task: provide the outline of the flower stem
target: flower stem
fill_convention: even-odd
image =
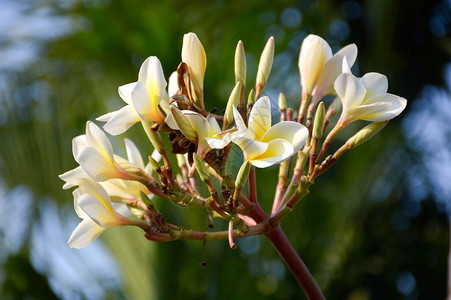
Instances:
[[[249,198],[250,202],[255,203],[257,202],[257,195],[256,180],[255,167],[252,166],[249,173],[248,185],[249,187]]]
[[[269,232],[265,234],[284,261],[290,270],[295,277],[299,284],[303,289],[308,298],[313,300],[320,299],[325,299],[323,294],[315,280],[308,269],[299,256],[289,241],[279,225],[276,229]]]

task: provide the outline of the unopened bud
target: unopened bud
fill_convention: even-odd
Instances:
[[[284,94],[280,92],[278,100],[279,110],[286,110],[286,98]]]
[[[252,106],[254,104],[255,100],[255,93],[254,89],[251,89],[251,91],[249,93],[247,102],[248,106]]]
[[[224,120],[223,127],[225,130],[233,121],[233,106],[238,107],[239,102],[241,94],[242,84],[240,81],[238,81],[232,91],[229,97],[226,109],[224,116]]]
[[[246,63],[245,52],[243,44],[241,40],[240,40],[237,45],[235,55],[235,80],[236,82],[240,82],[244,85],[245,85],[246,79],[246,72],[247,68]]]
[[[248,179],[250,171],[251,165],[249,161],[245,161],[241,167],[240,168],[237,175],[235,183],[237,189],[241,190],[245,185]]]
[[[389,121],[384,121],[382,122],[374,122],[366,126],[349,139],[346,143],[349,147],[349,149],[355,148],[356,147],[362,144],[370,139],[376,135]]]
[[[316,139],[320,139],[322,135],[323,130],[323,125],[325,117],[325,107],[323,102],[320,102],[316,111],[313,128],[313,137]]]
[[[257,74],[256,81],[256,94],[258,98],[265,87],[270,74],[274,58],[274,38],[270,37],[267,42],[260,58]]]
[[[209,173],[204,161],[195,153],[193,155],[194,160],[194,164],[199,175],[202,181],[209,181],[210,179]]]

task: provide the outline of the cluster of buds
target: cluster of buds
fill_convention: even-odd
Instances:
[[[270,98],[262,95],[270,74],[274,57],[274,38],[269,38],[260,57],[255,85],[246,98],[246,61],[243,43],[239,40],[235,55],[235,83],[223,115],[218,115],[206,109],[203,84],[207,61],[203,46],[194,32],[183,37],[182,61],[166,82],[159,59],[153,56],[146,59],[140,68],[137,81],[119,87],[119,95],[126,104],[123,108],[99,117],[105,131],[112,135],[122,134],[136,123],[141,123],[155,150],[146,164],[133,141],[125,140],[127,159],[115,155],[112,146],[104,132],[91,122],[86,124],[86,134],[73,139],[73,155],[80,166],[59,176],[66,182],[63,188],[78,186],[73,193],[75,210],[82,221],[74,231],[68,242],[70,247],[81,248],[93,241],[107,228],[120,225],[140,226],[145,232],[145,238],[154,241],[170,241],[180,239],[208,240],[227,239],[231,248],[235,248],[234,238],[257,234],[269,236],[271,231],[278,227],[281,221],[307,193],[316,178],[327,170],[347,151],[370,139],[393,118],[400,114],[406,106],[406,99],[387,93],[388,82],[384,74],[368,73],[359,79],[350,70],[357,58],[357,48],[354,44],[346,46],[333,55],[329,44],[319,36],[307,35],[301,46],[299,61],[302,95],[298,112],[287,106],[285,97],[281,92],[278,103],[281,121],[273,122]],[[208,211],[210,216],[225,219],[229,225],[225,231],[195,231],[170,223],[154,206],[155,197],[184,206],[196,206]],[[258,203],[255,168],[265,168],[279,163],[279,178],[271,213],[264,212]],[[326,155],[334,138],[344,127],[357,119],[371,122],[353,136],[333,154]],[[233,143],[242,149],[244,160],[236,176],[227,171],[226,165]],[[321,99],[330,94],[336,95],[335,100],[327,106]],[[162,138],[166,132],[172,148],[168,151]],[[332,119],[341,110],[341,114],[333,128],[328,128]],[[170,160],[170,153],[176,156],[177,168],[173,166],[175,159]],[[243,191],[247,183],[249,192]],[[221,187],[218,191],[215,184]]]

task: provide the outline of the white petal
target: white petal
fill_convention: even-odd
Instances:
[[[130,162],[136,166],[142,169],[144,169],[144,162],[142,157],[138,149],[134,143],[130,140],[128,139],[124,139],[128,160]]]
[[[121,215],[127,217],[131,215],[131,213],[129,209],[126,204],[122,203],[112,203],[112,205],[113,209]]]
[[[259,140],[271,126],[271,105],[269,97],[265,96],[257,100],[252,108],[249,118],[248,122],[248,126],[249,130],[255,134],[255,139]]]
[[[376,95],[380,94],[384,94],[387,92],[388,88],[388,80],[386,76],[382,74],[373,72],[372,73],[368,73],[364,75],[361,79],[362,84],[363,84],[367,91],[366,96],[365,94],[365,99],[368,99]]]
[[[107,228],[123,224],[124,222],[123,218],[110,206],[107,206],[103,203],[97,200],[94,196],[87,194],[83,194],[80,198],[78,202],[80,209],[84,211],[89,217],[93,221],[100,226]]]
[[[60,175],[59,174],[59,178],[66,182],[63,186],[63,189],[68,189],[70,188],[78,185],[78,179],[85,179],[90,178],[88,174],[85,172],[81,166],[79,166],[75,168],[64,173]]]
[[[89,218],[79,207],[78,202],[82,195],[83,194],[80,188],[78,188],[73,191],[74,205],[74,209],[78,217],[82,218],[83,219]]]
[[[378,102],[376,103],[362,105],[355,107],[351,108],[346,112],[347,120],[358,120],[356,119],[365,120],[371,120],[375,117],[385,112],[390,109],[391,104],[387,102]]]
[[[222,149],[228,145],[231,141],[231,137],[232,137],[230,133],[226,133],[222,138],[217,138],[211,137],[205,138],[205,140],[212,149]]]
[[[236,128],[237,126],[237,132],[241,135],[254,140],[255,136],[252,132],[249,131],[244,122],[238,110],[233,105],[233,112]]]
[[[89,146],[96,148],[99,152],[107,158],[112,159],[114,154],[112,146],[106,135],[97,125],[90,121],[88,121],[86,127],[86,135],[87,141]]]
[[[79,153],[84,147],[88,146],[86,135],[81,135],[74,138],[73,138],[72,143],[72,147],[73,155],[76,162],[77,161],[77,157]]]
[[[326,62],[319,78],[314,92],[314,97],[317,102],[324,96],[330,94],[334,92],[334,83],[337,77],[342,73],[342,69],[343,61],[345,57],[350,67],[354,64],[357,56],[357,48],[355,44],[351,44],[343,48],[334,55],[330,60]]]
[[[343,112],[352,107],[357,106],[361,104],[365,96],[366,90],[360,80],[353,75],[349,73],[342,73],[337,79],[334,84],[335,91],[340,98],[342,102],[343,106]]]
[[[198,138],[198,141],[200,141],[204,138],[209,136],[210,131],[210,127],[208,122],[207,119],[200,114],[187,110],[183,110],[182,112],[188,119],[195,131]]]
[[[190,32],[184,35],[183,39],[182,52],[182,61],[188,65],[192,81],[196,91],[200,91],[203,90],[203,81],[206,67],[207,63],[206,56],[204,49],[201,43],[196,34]]]
[[[114,112],[110,112],[100,116],[95,119],[98,121],[103,122],[107,122],[119,111],[112,111]]]
[[[116,169],[113,162],[98,152],[96,148],[89,146],[83,149],[78,155],[77,160],[83,169],[89,176],[98,181],[102,181],[107,180],[113,178],[120,178],[120,173]]]
[[[86,246],[99,237],[100,235],[105,229],[89,219],[85,219],[81,222],[80,222],[73,232],[69,239],[68,244],[69,247],[78,249]]]
[[[218,123],[215,118],[210,116],[209,118],[207,117],[209,125],[210,130],[209,135],[209,136],[213,136],[221,132],[221,129]]]
[[[179,129],[176,123],[172,114],[173,113],[169,113],[166,117],[164,121],[170,128],[175,130],[179,130]]]
[[[168,88],[168,93],[169,97],[171,97],[177,94],[179,88],[178,85],[178,75],[176,71],[175,71],[170,75],[169,79]]]
[[[276,124],[269,129],[260,141],[264,142],[268,142],[268,143],[272,140],[280,138],[286,140],[292,144],[293,150],[295,153],[301,150],[305,143],[308,135],[308,131],[306,127],[298,122],[288,121],[283,121]]]
[[[248,159],[252,159],[257,156],[265,152],[268,148],[268,143],[260,142],[246,137],[238,134],[233,134],[232,137],[232,141],[240,147],[244,153],[245,158]]]
[[[142,119],[146,121],[161,122],[165,119],[158,107],[159,102],[164,95],[160,95],[155,93],[155,91],[152,92],[142,81],[138,81],[134,88],[132,92],[132,102],[135,109],[138,114]],[[165,89],[163,93],[166,93]]]
[[[103,127],[105,131],[112,135],[118,135],[123,133],[136,123],[141,120],[135,109],[132,105],[127,105],[118,110],[114,114]]]
[[[99,183],[91,179],[80,179],[78,180],[79,190],[80,190],[82,194],[89,194],[93,196],[99,201],[103,203],[108,206],[111,202],[107,192],[105,190]]]
[[[135,82],[124,85],[123,85],[118,88],[118,92],[123,101],[130,105],[132,103],[132,99],[131,94],[133,89],[136,84],[136,82]]]
[[[310,34],[306,37],[302,43],[299,58],[298,65],[301,78],[301,82],[303,93],[311,94],[313,90],[317,83],[323,69],[324,65],[332,56],[332,52],[330,47],[326,41],[320,37],[315,35]]]
[[[374,116],[367,117],[363,120],[372,121],[384,121],[392,119],[399,115],[405,108],[407,104],[407,100],[401,97],[391,94],[386,93],[386,94],[377,95],[367,100],[365,100],[364,104],[375,103],[381,102],[390,104],[389,108],[383,112],[379,114]]]
[[[287,141],[283,139],[276,139],[268,142],[268,147],[266,151],[260,155],[250,160],[251,164],[256,167],[261,168],[265,168],[278,163],[290,157],[295,153],[291,144]]]

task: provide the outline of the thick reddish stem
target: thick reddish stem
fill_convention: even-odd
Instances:
[[[249,198],[250,202],[255,203],[257,202],[257,195],[256,180],[255,167],[252,166],[250,170],[248,182],[249,190]]]
[[[315,300],[318,299],[325,299],[323,294],[315,280],[308,269],[299,256],[291,244],[282,230],[279,225],[277,229],[271,231],[265,234],[291,271],[309,299]]]

